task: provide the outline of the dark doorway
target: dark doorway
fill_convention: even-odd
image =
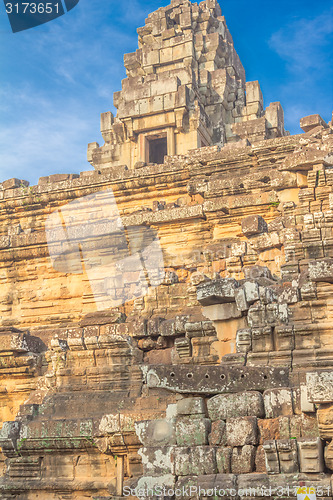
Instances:
[[[149,163],[152,163],[161,164],[164,162],[164,158],[167,154],[167,139],[168,138],[164,137],[162,138],[152,139],[148,141],[149,143]]]

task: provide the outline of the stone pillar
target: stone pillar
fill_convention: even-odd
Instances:
[[[118,456],[117,457],[117,495],[121,497],[123,493],[123,489],[124,471],[124,456],[122,455]]]
[[[169,128],[167,131],[167,151],[168,155],[174,155],[176,154],[175,139],[175,133],[174,128]]]

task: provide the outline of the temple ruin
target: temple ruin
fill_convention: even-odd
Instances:
[[[113,99],[118,115],[107,112],[101,114],[102,147],[96,141],[88,145],[88,159],[95,170],[70,175],[58,174],[40,178],[36,187],[21,179],[4,180],[0,185],[0,498],[6,500],[77,500],[162,499],[177,500],[292,498],[332,498],[333,444],[333,346],[333,125],[315,114],[301,119],[302,134],[291,136],[284,128],[283,109],[278,101],[265,108],[259,82],[248,82],[219,5],[213,0],[196,3],[174,0],[148,16],[144,27],[138,29],[139,49],[124,57],[127,77]]]

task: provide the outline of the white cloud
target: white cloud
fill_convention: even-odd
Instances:
[[[36,183],[39,177],[53,173],[76,172],[92,168],[86,160],[87,143],[101,139],[99,131],[99,114],[112,108],[112,91],[119,90],[124,71],[121,47],[128,45],[134,51],[136,44],[136,37],[121,32],[119,27],[110,26],[105,17],[112,9],[112,3],[102,4],[97,0],[81,0],[80,6],[56,21],[39,28],[8,37],[8,57],[5,61],[8,67],[13,66],[13,55],[16,57],[13,76],[4,79],[0,91],[1,132],[0,137],[0,181],[14,176]]]
[[[321,114],[324,119],[329,120],[332,112],[333,88],[332,80],[333,76],[332,66],[333,48],[332,40],[333,34],[333,7],[324,11],[319,15],[311,19],[307,18],[297,19],[280,29],[271,36],[269,43],[270,47],[286,62],[287,77],[283,78],[278,90],[278,94],[284,107],[286,127],[297,133],[295,126],[303,116],[316,113]]]
[[[270,40],[270,45],[278,54],[283,59],[287,62],[289,71],[305,76],[308,75],[309,70],[325,70],[326,65],[331,62],[330,51],[332,51],[333,19],[333,8],[325,11],[317,17],[310,19],[299,19],[281,28],[280,30],[273,34]]]
[[[0,54],[8,76],[3,79],[0,89],[1,132],[0,137],[0,181],[10,177],[20,177],[35,184],[40,176],[64,172],[73,173],[92,168],[86,160],[87,142],[102,141],[99,130],[99,116],[102,111],[113,110],[113,92],[121,89],[121,79],[125,77],[123,62],[123,53],[137,49],[136,27],[142,25],[145,17],[151,9],[151,5],[143,5],[137,0],[120,1],[115,7],[114,2],[95,0],[81,0],[77,7],[57,20],[31,30],[8,36]]]
[[[26,112],[24,117],[8,121],[0,136],[0,181],[13,176],[28,180],[35,184],[39,176],[48,175],[52,173],[69,172],[79,172],[90,167],[86,160],[86,146],[85,139],[89,134],[90,126],[89,119],[84,117],[82,112],[77,107],[75,101],[67,101],[67,109],[61,105],[57,110],[54,102],[36,98],[34,102],[30,102],[26,108]],[[29,115],[27,107],[33,110],[34,105],[36,110]],[[26,101],[32,98],[29,92],[26,96]],[[23,103],[25,97],[22,93],[20,97]],[[19,97],[15,96],[16,103]],[[6,96],[9,98],[9,91]]]

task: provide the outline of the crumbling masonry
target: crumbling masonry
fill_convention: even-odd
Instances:
[[[118,114],[102,113],[101,127],[105,145],[89,144],[87,157],[96,170],[78,174],[43,177],[31,188],[26,181],[11,179],[0,183],[0,447],[0,498],[26,500],[156,498],[295,498],[299,487],[316,487],[318,496],[332,498],[333,444],[333,308],[333,127],[314,114],[301,120],[302,134],[291,137],[284,129],[282,108],[278,102],[265,107],[258,82],[248,82],[217,2],[209,0],[197,4],[172,0],[171,5],[151,13],[139,33],[139,50],[124,57],[127,75],[114,99]],[[154,275],[149,262],[161,251],[164,272]],[[119,217],[105,208],[111,192]],[[106,261],[116,272],[109,276],[102,264]],[[80,218],[68,210],[79,206]],[[139,267],[145,262],[145,280]],[[159,496],[158,487],[167,489]]]

